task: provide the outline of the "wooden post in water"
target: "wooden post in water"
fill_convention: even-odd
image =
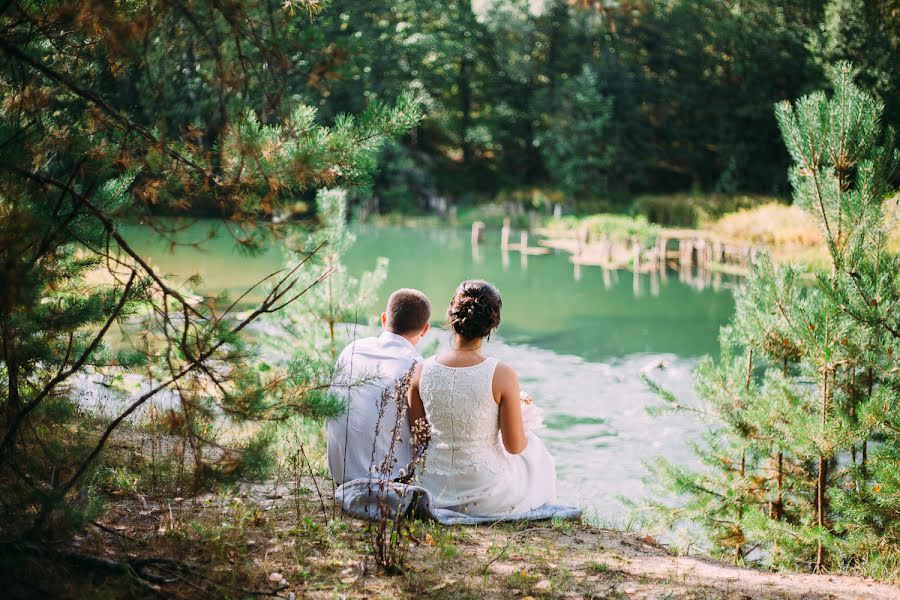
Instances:
[[[600,241],[600,246],[601,258],[605,268],[610,268],[612,261],[612,245],[608,235],[602,233]]]
[[[528,265],[528,233],[526,230],[522,230],[520,234],[520,243],[519,247],[520,255],[521,265],[523,269],[527,269]]]
[[[501,234],[501,250],[508,253],[509,247],[509,241],[511,226],[509,217],[505,217],[503,223]]]
[[[639,242],[637,236],[632,236],[631,241],[632,246],[633,266],[633,270],[636,274],[640,270],[641,262],[641,254],[642,250]]]
[[[687,239],[681,239],[679,242],[679,252],[680,250],[679,267],[683,270],[690,269],[693,265],[693,248],[692,241]]]
[[[483,238],[483,231],[485,227],[484,223],[480,221],[476,221],[472,223],[471,236],[471,243],[473,247],[477,247]]]
[[[697,269],[704,270],[708,268],[708,245],[703,239],[698,239],[693,243],[697,251]]]
[[[581,226],[576,233],[576,257],[580,257],[583,253],[589,241],[590,234],[589,229],[585,226]]]

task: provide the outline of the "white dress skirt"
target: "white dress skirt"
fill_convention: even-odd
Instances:
[[[498,361],[492,357],[475,366],[458,368],[441,365],[432,357],[424,363],[420,381],[420,393],[431,430],[431,436],[426,455],[424,471],[419,478],[419,483],[433,494],[436,508],[446,508],[473,516],[498,516],[530,511],[556,499],[556,480],[555,463],[541,439],[534,432],[526,431],[528,446],[521,454],[511,454],[505,451],[499,436],[499,407],[493,396],[493,377]]]

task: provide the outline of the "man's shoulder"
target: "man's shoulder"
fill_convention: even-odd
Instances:
[[[348,356],[355,352],[370,351],[378,346],[378,337],[369,337],[355,339],[346,345],[340,353],[340,357]]]

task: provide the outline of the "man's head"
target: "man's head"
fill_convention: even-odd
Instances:
[[[388,301],[386,309],[381,318],[383,327],[388,331],[404,337],[415,344],[428,332],[431,313],[431,303],[425,294],[417,290],[408,288],[402,288],[393,292]]]

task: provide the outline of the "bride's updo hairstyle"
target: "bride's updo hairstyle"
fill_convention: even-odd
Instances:
[[[501,319],[502,300],[499,291],[491,284],[483,280],[466,280],[459,285],[448,309],[449,327],[464,339],[475,339],[489,337],[490,333],[499,326]]]

